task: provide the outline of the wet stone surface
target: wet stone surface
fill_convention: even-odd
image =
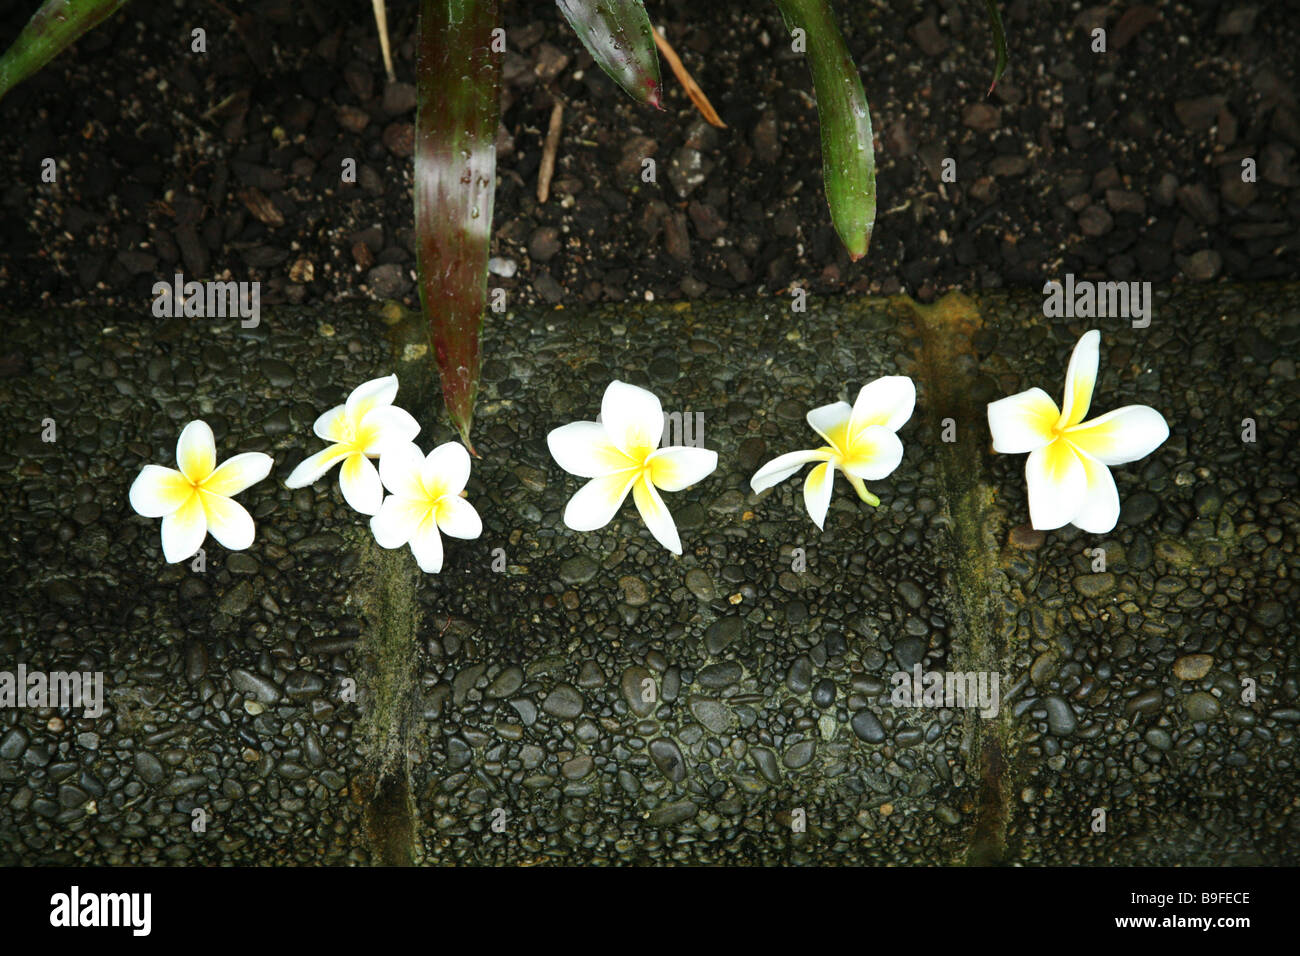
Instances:
[[[1160,408],[1173,427],[1169,442],[1145,460],[1114,469],[1125,513],[1112,534],[1028,530],[1022,456],[990,455],[982,403],[1036,384],[1057,396],[1081,323],[1043,321],[1040,296],[994,296],[918,314],[904,301],[815,301],[804,315],[772,301],[545,311],[488,323],[469,497],[485,522],[481,540],[447,540],[443,573],[418,577],[409,551],[380,553],[330,476],[305,491],[282,487],[289,470],[319,445],[310,422],[362,380],[397,370],[400,403],[424,422],[423,449],[452,438],[423,364],[398,360],[407,325],[339,307],[268,312],[259,330],[75,312],[5,323],[22,364],[0,376],[0,426],[15,438],[0,454],[0,579],[6,613],[0,664],[105,672],[104,714],[0,709],[0,862],[457,862],[1294,863],[1294,783],[1300,680],[1287,611],[1296,603],[1296,346],[1300,293],[1285,288],[1247,295],[1233,289],[1160,298],[1149,330],[1105,319],[1095,412],[1139,401]],[[704,413],[704,445],[720,452],[719,470],[694,487],[667,496],[685,551],[674,558],[652,539],[629,501],[606,528],[582,535],[562,526],[563,506],[581,484],[549,459],[546,431],[594,415],[612,377],[653,388],[669,412]],[[899,470],[870,487],[883,504],[868,508],[838,479],[824,534],[808,520],[797,479],[755,497],[747,481],[758,464],[813,440],[802,414],[884,374],[912,374],[919,394]],[[131,513],[125,492],[144,463],[171,464],[179,428],[199,415],[213,426],[220,456],[261,449],[277,458],[271,478],[238,496],[259,522],[254,546],[235,556],[208,539],[206,571],[162,563],[157,524]],[[999,671],[1002,709],[987,720],[971,709],[894,706],[891,677],[916,665],[924,671]],[[1240,442],[1242,418],[1256,419],[1258,442]],[[39,440],[45,417],[58,421],[58,442]],[[940,441],[944,418],[957,420],[957,442]],[[1241,702],[1243,679],[1255,681],[1257,700]],[[191,830],[194,809],[206,811],[206,833]],[[1093,832],[1095,808],[1106,810],[1106,833]]]

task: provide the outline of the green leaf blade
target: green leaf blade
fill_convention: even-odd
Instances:
[[[869,108],[859,73],[845,45],[828,0],[775,0],[788,26],[804,30],[807,43],[807,55],[816,93],[823,158],[824,184],[832,221],[852,260],[856,261],[866,255],[874,225],[876,206],[874,145]]]
[[[46,0],[33,16],[13,43],[0,59],[0,99],[21,82],[40,70],[69,45],[124,6],[127,0]]]
[[[658,59],[650,22],[641,0],[557,0],[557,5],[595,61],[605,73],[638,102],[660,107],[661,85]]]
[[[1005,72],[1008,62],[1008,57],[1005,31],[996,0],[986,0],[986,5],[988,12],[996,50],[996,61],[994,73],[987,95],[991,95],[997,84]]]
[[[414,192],[418,282],[423,313],[429,325],[434,357],[439,369],[447,413],[468,448],[481,364],[480,334],[484,310],[495,182],[495,139],[499,116],[501,55],[493,50],[493,31],[498,21],[498,0],[421,0],[418,45]]]

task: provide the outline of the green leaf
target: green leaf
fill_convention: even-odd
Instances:
[[[4,97],[12,88],[38,71],[78,38],[124,6],[127,0],[46,0],[0,60],[0,100]]]
[[[1006,38],[1002,21],[996,0],[986,0],[986,4],[994,37],[997,58],[993,78],[989,88],[988,95],[992,93],[997,83],[1005,72],[1008,61]]]
[[[807,46],[806,52],[813,78],[819,114],[825,189],[834,225],[853,261],[867,254],[876,212],[874,147],[869,109],[859,74],[849,54],[828,0],[776,0],[788,27],[803,30]]]
[[[429,326],[435,360],[439,368],[447,412],[469,450],[474,451],[469,437],[480,374],[480,333],[483,316],[495,180],[495,139],[499,118],[500,52],[493,50],[493,31],[498,21],[498,0],[421,0],[418,44],[414,190],[418,281],[423,312]]]
[[[640,102],[660,107],[660,73],[651,25],[641,0],[557,0],[557,5],[597,64],[632,97]]]

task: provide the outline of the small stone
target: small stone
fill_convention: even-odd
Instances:
[[[716,594],[713,582],[708,573],[700,569],[692,569],[685,575],[685,585],[698,600],[705,602],[711,601]]]
[[[1043,700],[1046,709],[1049,729],[1051,733],[1057,736],[1067,736],[1075,732],[1077,721],[1073,711],[1068,702],[1058,695],[1051,695]]]
[[[414,84],[402,82],[392,82],[387,85],[384,91],[382,102],[383,109],[390,117],[414,110],[417,103],[417,93]]]
[[[699,812],[696,804],[688,800],[662,805],[649,813],[646,819],[648,825],[654,827],[662,827],[673,826],[691,820]]]
[[[1209,281],[1218,275],[1222,267],[1222,257],[1217,251],[1210,249],[1203,249],[1194,253],[1182,261],[1181,268],[1184,275],[1195,281]]]
[[[813,687],[812,696],[813,703],[820,707],[828,707],[834,703],[836,694],[836,690],[834,682],[827,678],[823,678]]]
[[[376,298],[383,299],[399,298],[409,290],[412,284],[405,271],[403,266],[393,263],[387,263],[371,268],[367,274],[367,282],[371,292]]]
[[[811,686],[812,672],[811,661],[805,656],[800,656],[791,666],[786,677],[786,686],[794,694],[801,695],[809,690]]]
[[[593,758],[582,754],[567,761],[561,767],[561,773],[566,779],[575,780],[581,779],[586,776],[592,771],[594,764]]]
[[[134,760],[135,769],[145,783],[152,786],[159,784],[164,778],[164,770],[160,761],[150,753],[141,751],[136,754]]]
[[[1013,547],[1023,550],[1035,550],[1042,546],[1046,537],[1046,532],[1033,529],[1031,525],[1020,525],[1012,528],[1008,536],[1008,543]]]
[[[591,580],[598,572],[599,566],[592,558],[586,555],[579,555],[564,561],[560,566],[559,571],[561,580],[568,584],[580,584]]]
[[[1229,9],[1222,11],[1216,27],[1216,33],[1221,36],[1231,36],[1246,35],[1252,32],[1260,9],[1259,5],[1243,6],[1234,5]]]
[[[1220,712],[1220,706],[1217,700],[1209,693],[1202,691],[1198,691],[1186,697],[1183,702],[1184,709],[1190,719],[1194,721],[1207,721],[1216,717]]]
[[[267,705],[277,703],[282,695],[281,688],[271,680],[261,675],[242,668],[235,668],[230,673],[231,681],[234,687],[242,693],[255,698],[260,702]]]
[[[1224,96],[1208,96],[1199,98],[1179,100],[1174,105],[1175,114],[1184,127],[1192,131],[1208,130],[1215,122],[1219,111],[1226,101]]]
[[[756,155],[761,162],[769,165],[776,162],[780,158],[781,152],[781,143],[777,115],[774,110],[768,109],[761,114],[751,133],[751,139]]]
[[[736,640],[743,632],[743,620],[737,616],[729,616],[719,619],[710,625],[705,634],[706,649],[710,655],[716,655],[720,653]]]
[[[578,717],[583,711],[584,701],[580,692],[570,684],[559,684],[548,695],[542,705],[542,710],[548,714],[564,719],[570,719]]]
[[[925,55],[931,57],[937,57],[941,55],[947,50],[949,45],[947,40],[940,31],[933,17],[926,17],[910,28],[909,35]]]
[[[1216,486],[1208,485],[1201,485],[1196,491],[1194,497],[1194,506],[1199,516],[1209,518],[1217,516],[1223,504],[1223,494]]]
[[[1145,522],[1157,514],[1160,508],[1159,500],[1150,492],[1140,491],[1124,498],[1121,510],[1121,520],[1127,525],[1137,525]]]
[[[710,698],[691,696],[689,703],[690,711],[700,723],[713,733],[723,733],[729,730],[731,726],[731,715],[725,706],[716,700]]]
[[[1208,674],[1213,665],[1213,657],[1208,654],[1192,654],[1179,657],[1174,663],[1173,668],[1174,673],[1180,680],[1189,681],[1199,680]]]
[[[325,681],[317,674],[301,670],[294,670],[288,674],[285,680],[285,692],[290,699],[298,701],[308,700],[319,695],[325,689]]]
[[[1144,738],[1149,745],[1154,748],[1161,751],[1168,751],[1172,749],[1173,742],[1169,733],[1162,729],[1158,728],[1153,728],[1144,735]]]
[[[396,156],[402,158],[410,157],[414,150],[414,127],[412,123],[394,122],[385,127],[381,138],[384,145]]]
[[[1021,176],[1029,170],[1029,161],[1022,156],[997,156],[989,163],[989,171],[993,176],[1006,177]]]
[[[852,729],[859,738],[870,743],[882,743],[886,737],[883,727],[877,717],[870,710],[861,710],[852,717],[851,722]]]
[[[513,259],[501,257],[493,257],[488,260],[488,271],[493,275],[499,276],[503,278],[510,278],[516,275],[518,266]]]
[[[895,644],[893,653],[900,666],[905,670],[909,670],[916,664],[923,660],[926,650],[926,644],[918,637],[905,637]]]
[[[644,581],[638,577],[630,576],[619,577],[618,583],[623,597],[623,601],[631,607],[641,607],[649,601],[649,591]]]
[[[1114,590],[1116,584],[1114,575],[1109,572],[1081,574],[1074,579],[1074,587],[1081,596],[1089,598],[1102,596]]]
[[[1125,48],[1139,32],[1149,25],[1160,20],[1160,12],[1153,6],[1139,4],[1128,8],[1119,19],[1111,33],[1110,44],[1112,48],[1117,50]]]
[[[0,759],[15,761],[19,759],[26,750],[30,739],[26,731],[20,727],[14,727],[0,740]]]
[[[793,770],[802,768],[811,762],[815,753],[816,742],[812,740],[805,740],[797,743],[788,748],[783,758],[783,764],[789,769]]]
[[[680,750],[675,742],[670,739],[661,737],[650,742],[649,749],[652,761],[665,777],[674,783],[678,783],[684,780],[686,776],[686,767]]]
[[[1107,207],[1115,214],[1128,213],[1144,216],[1146,212],[1146,201],[1140,194],[1128,190],[1114,189],[1107,189],[1105,195]]]
[[[1095,238],[1104,235],[1113,228],[1113,217],[1101,205],[1091,204],[1083,209],[1078,216],[1079,227],[1085,236]]]
[[[620,687],[629,708],[637,717],[644,718],[650,716],[657,706],[658,691],[651,672],[644,667],[633,666],[624,670],[620,682]]]
[[[989,132],[1001,126],[1000,108],[981,102],[968,104],[963,110],[962,119],[964,126],[980,132]]]
[[[1204,225],[1215,225],[1219,222],[1220,216],[1217,199],[1207,186],[1201,182],[1179,187],[1176,193],[1177,202],[1191,218]]]
[[[702,669],[697,675],[697,681],[703,686],[713,688],[726,688],[738,683],[744,673],[740,664],[733,661],[728,662],[711,665]]]
[[[547,262],[559,252],[561,246],[559,230],[552,226],[540,226],[531,233],[528,243],[528,251],[531,258],[539,262]]]

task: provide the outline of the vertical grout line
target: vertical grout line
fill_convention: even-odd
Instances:
[[[940,435],[944,418],[954,419],[957,441],[938,443],[938,472],[955,553],[954,590],[949,607],[966,648],[965,661],[955,669],[983,670],[1005,676],[1003,665],[1010,659],[998,625],[993,592],[999,546],[989,522],[992,500],[985,468],[987,429],[983,404],[973,399],[970,387],[975,365],[972,337],[983,322],[976,304],[961,293],[951,293],[930,307],[905,300],[915,317],[920,340],[917,375],[924,391],[920,399],[931,434]],[[990,721],[971,709],[966,716],[970,757],[976,767],[978,794],[974,831],[964,861],[969,865],[994,865],[1006,861],[1011,779],[1007,759],[1011,729],[1010,712],[1001,700],[998,715]]]
[[[414,865],[419,854],[417,833],[418,818],[411,791],[409,751],[418,735],[414,727],[415,703],[418,697],[418,612],[414,595],[417,579],[412,571],[409,554],[404,551],[383,551],[363,533],[359,542],[363,579],[369,582],[358,594],[365,623],[359,649],[361,667],[362,741],[371,769],[362,787],[368,835],[379,863],[386,865]]]

